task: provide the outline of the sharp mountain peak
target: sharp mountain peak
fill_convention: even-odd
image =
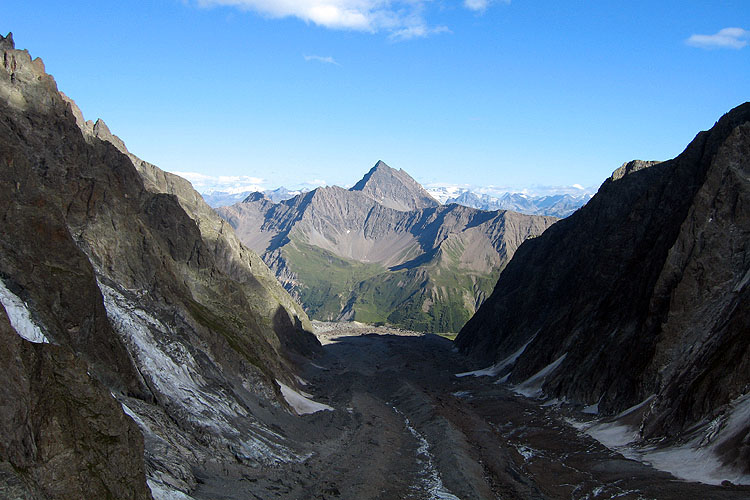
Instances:
[[[361,180],[350,189],[350,191],[359,191],[387,207],[402,211],[406,211],[439,206],[439,202],[432,197],[421,185],[402,169],[397,170],[389,166],[380,159]]]

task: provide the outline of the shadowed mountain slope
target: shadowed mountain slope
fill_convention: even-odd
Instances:
[[[523,244],[501,275],[491,296],[462,330],[455,341],[461,350],[489,363],[506,360],[497,366],[497,373],[521,388],[530,381],[537,381],[545,395],[596,407],[600,413],[612,415],[644,401],[634,423],[642,439],[667,437],[674,441],[697,443],[719,456],[722,463],[746,474],[750,473],[749,423],[746,416],[750,406],[750,300],[750,143],[750,104],[745,103],[721,118],[709,132],[701,132],[680,156],[664,163],[630,162],[614,172],[588,204],[535,239]]]

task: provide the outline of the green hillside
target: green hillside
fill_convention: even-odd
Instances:
[[[455,246],[444,252],[438,251],[431,261],[412,269],[388,270],[378,264],[368,264],[342,258],[315,246],[294,241],[283,247],[282,252],[290,270],[296,274],[302,284],[296,291],[311,318],[323,320],[336,319],[342,311],[348,319],[369,323],[385,323],[415,331],[438,332],[458,332],[475,311],[477,295],[489,296],[501,269],[485,274],[461,268],[459,264],[461,253]]]

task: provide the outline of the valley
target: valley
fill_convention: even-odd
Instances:
[[[259,254],[289,292],[299,300],[311,318],[321,320],[350,320],[391,325],[426,332],[458,332],[491,292],[499,274],[524,240],[538,236],[558,220],[552,217],[501,210],[487,211],[456,204],[441,205],[420,185],[405,172],[379,161],[349,190],[335,186],[319,188],[276,203],[261,193],[253,193],[240,203],[218,208],[216,212],[233,227],[241,241]]]
[[[317,401],[332,406],[334,410],[299,416],[295,425],[284,429],[290,438],[307,444],[308,458],[301,462],[251,468],[236,466],[215,477],[203,477],[190,496],[198,500],[219,498],[350,499],[476,500],[493,499],[645,499],[682,500],[688,498],[740,500],[750,496],[749,486],[713,486],[681,480],[612,451],[569,423],[570,419],[590,420],[592,416],[551,405],[548,399],[535,400],[518,395],[505,385],[493,383],[492,377],[454,376],[477,367],[475,362],[455,352],[450,341],[437,336],[346,323],[337,325],[316,323],[316,332],[323,345],[323,354],[302,367],[303,388]]]
[[[100,119],[87,121],[78,105],[61,91],[41,60],[17,48],[11,33],[0,39],[0,361],[0,497],[13,500],[124,499],[130,500],[359,499],[463,500],[516,499],[750,499],[750,102],[733,108],[670,161],[630,161],[615,170],[589,202],[564,219],[440,203],[407,173],[379,161],[351,188],[323,187],[281,200],[257,193],[215,212],[187,180],[139,158]]]

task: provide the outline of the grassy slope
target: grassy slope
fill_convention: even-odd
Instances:
[[[499,274],[499,268],[488,275],[461,268],[458,263],[462,254],[461,245],[454,243],[442,251],[430,262],[414,269],[389,271],[381,266],[344,259],[317,247],[297,242],[284,246],[283,253],[289,267],[304,285],[299,290],[301,301],[309,315],[316,319],[335,319],[348,302],[356,320],[365,323],[387,323],[412,330],[431,332],[458,332],[473,313],[475,298],[478,290],[490,295]]]
[[[282,248],[283,256],[288,266],[297,276],[300,282],[304,284],[299,290],[301,301],[310,317],[323,320],[334,319],[338,316],[350,293],[357,283],[384,272],[385,268],[376,264],[368,264],[342,258],[318,247],[294,241]]]

